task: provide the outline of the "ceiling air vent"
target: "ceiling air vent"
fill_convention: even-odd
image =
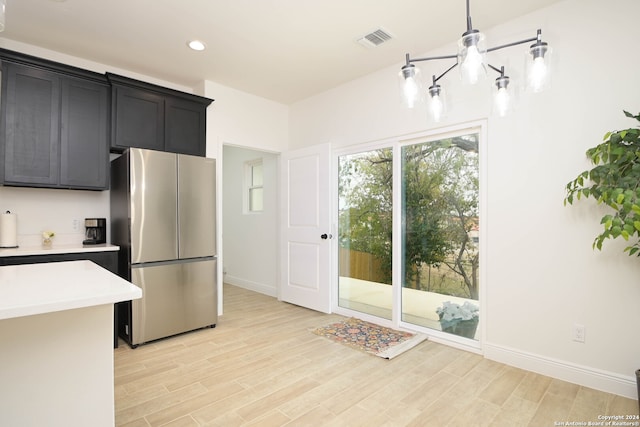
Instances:
[[[358,39],[357,42],[366,47],[369,48],[377,47],[390,40],[394,37],[387,31],[381,28],[379,28],[371,32]]]

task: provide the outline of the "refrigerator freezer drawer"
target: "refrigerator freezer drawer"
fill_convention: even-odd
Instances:
[[[143,298],[132,301],[131,344],[135,345],[204,327],[215,325],[217,321],[216,259],[203,260],[135,267],[131,268],[132,282],[143,290]]]

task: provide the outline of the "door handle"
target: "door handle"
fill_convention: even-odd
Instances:
[[[327,233],[320,235],[321,239],[325,240],[328,239],[332,239],[332,235],[330,234],[325,234]]]

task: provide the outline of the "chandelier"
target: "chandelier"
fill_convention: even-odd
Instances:
[[[527,85],[532,92],[540,92],[546,87],[549,79],[549,58],[551,50],[547,43],[542,41],[540,28],[535,37],[521,40],[486,49],[484,34],[472,27],[471,18],[469,10],[469,0],[466,0],[466,11],[467,29],[458,41],[458,49],[457,54],[417,58],[412,58],[406,53],[406,63],[402,68],[399,74],[402,90],[403,101],[410,108],[415,107],[427,94],[427,106],[429,114],[433,120],[437,122],[441,120],[445,112],[445,105],[442,88],[437,82],[458,66],[462,82],[468,84],[475,84],[483,80],[487,73],[487,69],[497,72],[498,76],[495,80],[494,86],[493,107],[495,112],[500,116],[506,115],[512,106],[513,94],[509,76],[505,74],[504,66],[497,67],[488,63],[486,59],[487,53],[513,46],[534,42],[529,48],[526,64],[526,71]],[[433,74],[430,85],[425,92],[420,76],[420,69],[416,67],[414,63],[418,62],[448,59],[456,59],[455,63],[438,76]]]

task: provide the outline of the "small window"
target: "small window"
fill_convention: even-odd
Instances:
[[[263,168],[262,159],[259,159],[251,161],[245,163],[245,213],[259,212],[263,212]]]

